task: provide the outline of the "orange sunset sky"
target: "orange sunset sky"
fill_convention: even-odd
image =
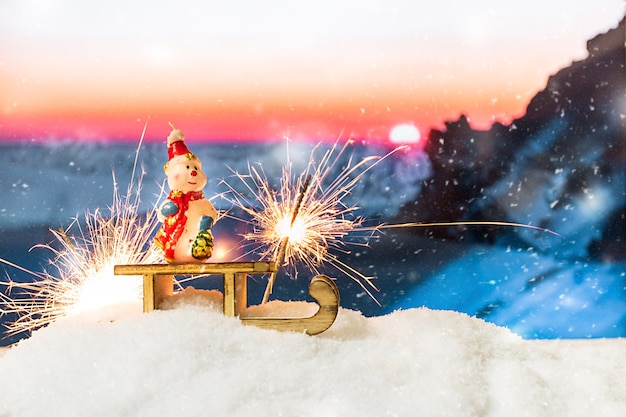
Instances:
[[[457,1],[388,0],[330,1],[213,1],[207,0],[86,2],[77,0],[2,1],[0,11],[0,140],[100,139],[137,141],[148,118],[147,139],[165,138],[170,120],[196,140],[266,140],[282,138],[333,139],[340,135],[373,140],[387,140],[392,127],[402,124],[414,125],[421,135],[464,113],[475,128],[487,128],[495,121],[506,123],[523,114],[529,99],[545,86],[548,76],[586,55],[586,40],[616,25],[624,14],[623,0],[529,0],[522,2],[495,0]]]

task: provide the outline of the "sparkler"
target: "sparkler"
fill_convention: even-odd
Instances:
[[[138,211],[143,171],[135,184],[134,180],[137,163],[138,147],[130,184],[125,196],[120,196],[114,175],[114,189],[113,202],[107,215],[98,210],[85,215],[83,227],[77,218],[70,227],[78,230],[77,236],[71,236],[64,230],[52,230],[55,244],[35,246],[51,250],[55,257],[51,264],[59,275],[46,272],[33,272],[2,258],[0,262],[28,273],[35,277],[34,282],[23,283],[10,280],[0,283],[7,287],[7,294],[0,293],[0,314],[17,314],[17,320],[9,325],[7,335],[33,331],[62,317],[108,305],[129,301],[140,301],[142,296],[142,283],[140,279],[113,275],[113,266],[119,264],[162,263],[162,253],[152,243],[153,234],[159,224],[155,210],[150,210],[143,217]]]
[[[366,173],[384,159],[402,148],[398,148],[384,156],[369,156],[356,163],[351,158],[337,176],[333,178],[332,174],[350,143],[346,141],[342,148],[336,143],[324,153],[318,164],[314,157],[318,147],[314,148],[305,171],[298,175],[292,174],[290,163],[283,169],[278,193],[273,190],[261,167],[249,166],[249,174],[234,173],[237,178],[253,196],[253,201],[226,182],[232,196],[231,202],[250,217],[255,231],[243,235],[244,240],[252,242],[255,248],[261,248],[261,258],[276,259],[278,267],[286,267],[297,274],[296,265],[303,264],[313,273],[317,274],[321,265],[330,266],[354,280],[375,300],[372,291],[378,291],[372,281],[375,277],[368,277],[339,259],[338,253],[349,253],[348,244],[359,245],[355,242],[347,242],[348,235],[365,239],[366,247],[378,228],[362,228],[363,218],[356,215],[359,207],[348,205],[345,200]],[[265,302],[269,296],[276,274],[270,276],[264,297]]]

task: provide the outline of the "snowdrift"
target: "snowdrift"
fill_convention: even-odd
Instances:
[[[208,302],[206,297],[189,296],[170,304],[171,309],[142,314],[140,304],[130,304],[58,321],[0,355],[0,416],[229,416],[445,416],[622,416],[626,407],[626,363],[623,359],[626,339],[526,341],[506,329],[460,313],[422,309],[401,310],[382,317],[367,318],[354,311],[341,309],[336,323],[326,332],[318,336],[270,331],[241,325],[239,320],[222,316],[218,299]],[[286,303],[274,301],[268,307],[275,311],[311,310],[308,302]]]

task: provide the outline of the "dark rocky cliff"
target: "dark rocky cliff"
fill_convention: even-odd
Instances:
[[[534,224],[563,232],[564,238],[574,241],[570,248],[562,250],[565,256],[588,256],[625,259],[626,255],[624,244],[626,205],[626,115],[625,36],[624,18],[617,27],[588,41],[588,57],[561,70],[549,78],[546,87],[529,102],[525,115],[506,126],[495,123],[489,131],[472,130],[465,115],[456,121],[446,122],[444,131],[431,130],[426,148],[433,164],[433,176],[426,183],[418,200],[403,207],[399,221],[465,221],[500,220]],[[469,228],[460,233],[457,228],[431,228],[427,233],[436,236],[495,241],[505,236],[511,237],[512,231],[505,228]],[[538,244],[534,235],[516,232],[517,238],[530,245]]]

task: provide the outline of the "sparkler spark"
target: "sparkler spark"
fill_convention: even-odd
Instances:
[[[135,184],[136,159],[126,196],[120,196],[114,175],[114,190],[113,201],[107,216],[98,210],[85,214],[83,227],[77,218],[68,229],[76,228],[78,232],[76,236],[70,236],[65,230],[51,231],[55,239],[53,244],[35,246],[50,250],[55,255],[50,265],[58,271],[57,275],[47,272],[32,272],[9,261],[0,258],[0,262],[28,273],[35,277],[34,281],[25,283],[9,280],[0,284],[7,286],[7,294],[0,293],[0,314],[16,314],[18,318],[8,326],[7,334],[12,335],[33,331],[62,317],[127,301],[139,301],[142,297],[142,283],[140,278],[115,276],[112,268],[117,264],[141,264],[162,262],[162,253],[152,243],[153,233],[159,225],[155,210],[149,210],[144,216],[138,213],[143,172]]]
[[[350,143],[348,140],[341,148],[336,142],[317,163],[314,157],[318,147],[314,149],[304,172],[297,175],[292,172],[290,163],[283,168],[278,192],[273,191],[262,167],[248,166],[249,174],[234,173],[236,177],[254,197],[254,202],[226,182],[232,196],[231,202],[251,218],[255,231],[243,235],[244,240],[251,242],[261,249],[261,258],[276,260],[279,267],[285,267],[296,273],[296,266],[303,263],[312,274],[318,274],[320,266],[329,265],[354,280],[375,300],[372,291],[378,291],[372,281],[375,277],[368,277],[339,259],[338,253],[349,253],[349,245],[360,245],[355,241],[349,242],[345,239],[351,234],[366,241],[359,244],[367,246],[371,238],[375,236],[377,228],[362,228],[364,219],[356,214],[359,207],[349,205],[344,201],[365,174],[377,164],[401,148],[396,149],[384,156],[369,156],[355,163],[350,157],[345,166],[335,178],[330,177]],[[271,291],[273,279],[269,280],[264,302]]]
[[[157,263],[161,260],[160,252],[150,245],[154,230],[159,224],[154,211],[150,211],[145,217],[138,215],[136,202],[132,203],[128,198],[115,198],[108,217],[97,211],[85,215],[85,231],[77,220],[71,225],[79,230],[78,237],[70,237],[64,230],[52,231],[58,249],[50,245],[37,245],[53,252],[55,258],[50,262],[59,275],[46,272],[38,273],[28,272],[36,278],[33,282],[21,283],[11,281],[0,283],[7,286],[9,293],[18,292],[10,296],[2,294],[0,313],[17,313],[18,319],[9,326],[8,334],[17,334],[34,330],[63,317],[117,303],[140,300],[142,296],[142,280],[113,275],[113,267],[117,264]],[[5,264],[24,270],[13,263],[0,259]]]

